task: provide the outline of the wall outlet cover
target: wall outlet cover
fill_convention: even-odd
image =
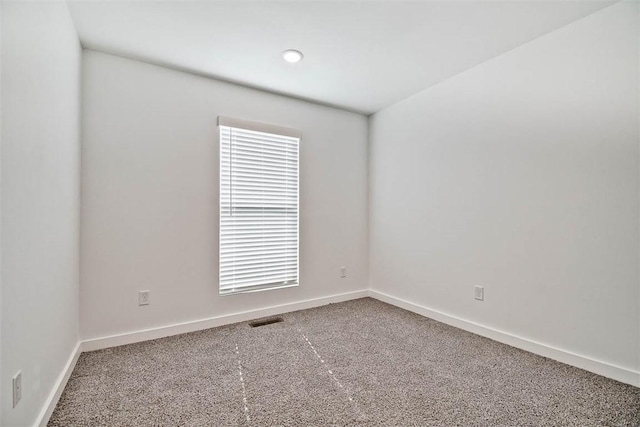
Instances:
[[[21,399],[22,395],[22,379],[21,372],[18,372],[13,378],[13,405],[14,409],[17,406]]]
[[[484,287],[482,286],[475,286],[475,299],[481,301],[485,300],[484,299]]]
[[[143,290],[139,291],[139,306],[145,305],[149,305],[150,303],[150,291],[148,290]]]

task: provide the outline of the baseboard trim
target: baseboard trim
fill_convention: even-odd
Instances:
[[[82,352],[81,347],[81,342],[79,341],[73,350],[63,370],[56,381],[33,427],[46,427],[51,416],[73,371],[75,367],[79,357]]]
[[[150,340],[221,326],[229,324],[251,320],[256,318],[263,317],[316,307],[320,306],[369,296],[369,290],[362,290],[352,292],[311,299],[253,310],[175,324],[141,330],[120,334],[84,340],[82,344],[82,351],[91,351]]]
[[[585,356],[577,354],[542,343],[489,327],[465,319],[423,306],[374,290],[369,290],[369,296],[376,299],[452,326],[474,333],[511,346],[573,366],[640,388],[640,372],[633,371]]]

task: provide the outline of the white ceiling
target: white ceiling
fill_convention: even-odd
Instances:
[[[84,47],[170,67],[368,114],[375,112],[415,93],[537,37],[556,29],[609,5],[612,1],[328,1],[127,1],[71,1],[70,10]],[[301,50],[306,57],[298,64],[285,63],[279,54],[288,47]]]

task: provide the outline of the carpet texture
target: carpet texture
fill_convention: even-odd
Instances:
[[[327,426],[640,426],[640,389],[624,384],[466,332],[369,298],[365,298],[282,315],[284,322],[252,328],[246,322],[197,332],[82,354],[50,421],[48,426]]]

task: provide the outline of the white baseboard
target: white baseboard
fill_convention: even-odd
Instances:
[[[368,290],[357,291],[274,306],[261,309],[247,311],[193,321],[152,328],[114,335],[84,340],[82,344],[82,351],[92,351],[117,346],[145,341],[185,333],[192,332],[263,317],[316,307],[333,303],[366,297],[370,294]]]
[[[376,299],[452,326],[480,335],[505,344],[573,366],[631,385],[640,387],[640,372],[627,369],[538,342],[489,327],[423,306],[374,290],[369,290],[369,296]]]
[[[82,352],[81,347],[81,342],[78,342],[72,352],[63,370],[56,381],[34,425],[34,427],[46,427],[47,424],[57,404],[71,374],[74,369],[79,357]]]

